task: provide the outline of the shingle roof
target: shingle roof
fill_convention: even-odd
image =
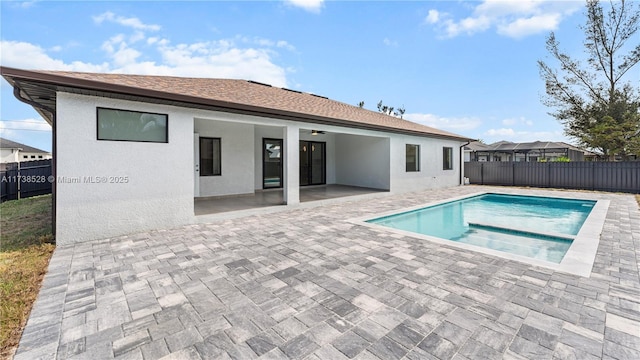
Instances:
[[[483,151],[490,150],[493,148],[491,146],[483,143],[479,141],[474,141],[472,142],[471,142],[465,146],[465,150],[479,151]]]
[[[304,93],[245,80],[139,75],[72,72],[60,71],[37,71],[3,68],[3,75],[7,78],[12,76],[11,70],[28,74],[32,80],[39,77],[68,86],[74,82],[81,83],[92,90],[111,89],[118,87],[119,91],[139,96],[152,93],[155,98],[172,99],[172,96],[178,96],[195,104],[206,104],[212,101],[225,105],[229,108],[242,107],[268,116],[276,112],[310,120],[326,119],[344,126],[360,126],[378,128],[382,130],[406,132],[416,134],[465,140],[469,139],[463,136],[416,123],[308,93]]]
[[[38,153],[48,154],[48,152],[39,149],[20,143],[9,140],[4,138],[0,138],[0,148],[5,149],[21,149],[23,152]]]

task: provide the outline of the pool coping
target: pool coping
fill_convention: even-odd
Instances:
[[[453,241],[436,237],[388,227],[366,222],[370,220],[443,204],[486,194],[516,195],[512,193],[495,191],[473,193],[386,212],[374,215],[369,215],[345,220],[355,225],[365,226],[373,229],[395,233],[401,235],[424,240],[439,244],[503,258],[528,264],[547,268],[558,271],[585,277],[589,277],[592,271],[601,235],[610,203],[610,200],[605,200],[588,197],[576,197],[576,194],[554,194],[554,196],[529,194],[525,196],[550,198],[573,199],[595,201],[595,204],[562,260],[559,264],[473,245]]]

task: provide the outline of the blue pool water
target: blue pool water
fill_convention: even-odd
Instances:
[[[556,263],[560,263],[596,202],[588,200],[580,200],[499,194],[484,194],[464,199],[370,220],[368,222],[397,229],[506,252]]]

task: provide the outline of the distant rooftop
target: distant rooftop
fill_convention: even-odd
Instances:
[[[568,149],[579,151],[586,151],[570,144],[562,142],[539,141],[531,142],[516,143],[507,141],[501,141],[491,144],[485,144],[475,140],[466,146],[464,150],[497,152],[522,152],[536,150]]]
[[[0,148],[3,149],[19,149],[24,152],[49,154],[45,151],[34,147],[3,138],[0,137]]]

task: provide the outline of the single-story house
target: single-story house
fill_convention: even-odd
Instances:
[[[491,144],[487,144],[477,141],[473,141],[464,147],[466,162],[474,161],[481,162],[490,162],[494,161],[511,162],[523,162],[554,161],[560,158],[567,158],[571,161],[585,161],[585,155],[590,154],[590,152],[580,149],[572,145],[562,142],[539,141],[522,143],[517,143],[506,141],[501,141]]]
[[[0,138],[0,163],[13,163],[30,161],[51,159],[51,153],[45,151],[31,146],[27,145],[3,138]]]
[[[1,75],[12,85],[16,98],[34,107],[53,127],[53,139],[55,236],[58,244],[66,244],[200,222],[193,208],[199,198],[214,199],[280,189],[284,205],[293,207],[300,202],[300,188],[312,185],[337,184],[395,192],[403,192],[460,185],[463,174],[462,148],[470,140],[466,137],[332,100],[321,96],[244,80],[27,70],[1,67]]]

